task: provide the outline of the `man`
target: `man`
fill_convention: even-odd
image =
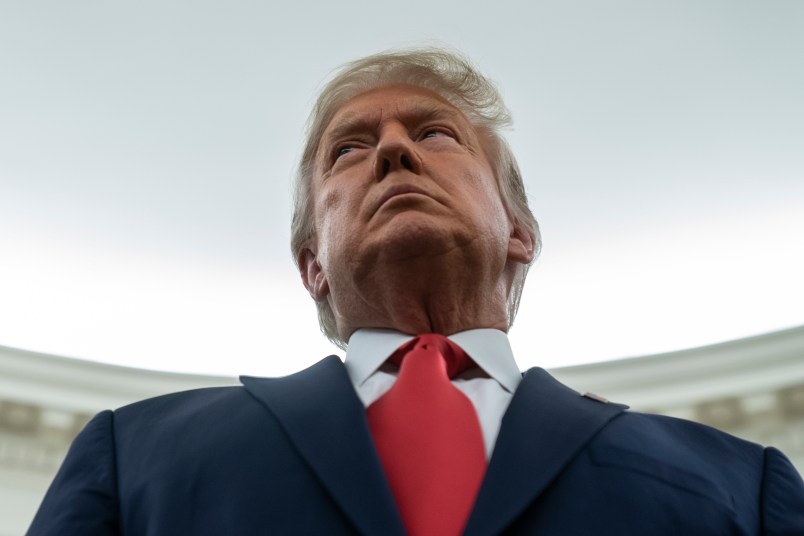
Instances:
[[[513,320],[527,269],[538,253],[540,240],[513,156],[498,131],[509,118],[496,89],[459,56],[439,51],[426,50],[380,54],[349,64],[327,85],[314,107],[298,176],[291,245],[304,283],[317,304],[323,332],[348,351],[345,365],[332,356],[302,372],[281,379],[242,378],[243,387],[206,389],[163,396],[97,415],[75,441],[30,530],[30,535],[363,534],[543,534],[804,534],[804,483],[783,454],[690,422],[624,411],[626,407],[577,394],[538,369],[518,373],[505,335]]]

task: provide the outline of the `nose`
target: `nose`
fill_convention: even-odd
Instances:
[[[404,129],[394,129],[393,131],[384,133],[379,142],[377,148],[375,167],[376,180],[381,181],[392,172],[406,170],[415,174],[420,174],[422,165],[421,160],[416,150],[415,143]]]

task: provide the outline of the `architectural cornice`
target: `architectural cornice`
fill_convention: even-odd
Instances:
[[[634,409],[645,410],[681,408],[736,395],[746,397],[797,386],[804,383],[804,326],[697,348],[648,356],[616,360],[572,367],[558,368],[551,371],[561,381],[577,389],[594,391],[610,399],[627,403]]]
[[[745,396],[793,387],[804,383],[804,326],[772,333],[686,350],[577,366],[550,369],[558,379],[579,390],[596,392],[610,399],[627,403],[636,409],[646,410],[689,406],[739,393]],[[10,400],[79,413],[94,413],[102,409],[115,408],[142,399],[166,393],[202,387],[239,384],[235,377],[164,372],[105,364],[0,346],[0,400]]]
[[[165,372],[113,365],[0,346],[0,399],[4,398],[68,411],[93,414],[102,409],[112,409],[138,400],[171,392],[218,385],[233,385],[238,383],[237,378],[225,376],[213,376]]]

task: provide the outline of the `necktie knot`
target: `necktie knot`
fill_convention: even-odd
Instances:
[[[477,366],[470,357],[456,344],[443,335],[434,333],[421,334],[402,346],[391,356],[389,360],[400,367],[408,355],[418,350],[422,350],[430,353],[433,349],[442,356],[445,363],[447,376],[453,378],[463,372]]]

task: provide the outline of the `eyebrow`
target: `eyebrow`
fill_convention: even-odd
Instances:
[[[402,121],[409,121],[419,123],[435,119],[449,119],[455,121],[465,120],[463,114],[457,110],[451,107],[447,107],[443,104],[426,101],[416,103],[405,111],[405,116]]]
[[[337,125],[324,135],[322,141],[328,143],[363,132],[376,129],[380,124],[379,114],[373,114],[367,115],[355,112],[346,114],[339,120]],[[446,107],[442,104],[424,101],[415,103],[403,110],[402,121],[406,124],[416,124],[436,119],[449,119],[457,122],[462,119],[467,122],[462,113],[457,110]]]
[[[326,143],[352,136],[358,133],[376,129],[379,123],[379,117],[374,114],[367,116],[363,114],[351,113],[342,117],[334,128],[324,134],[322,141]]]

